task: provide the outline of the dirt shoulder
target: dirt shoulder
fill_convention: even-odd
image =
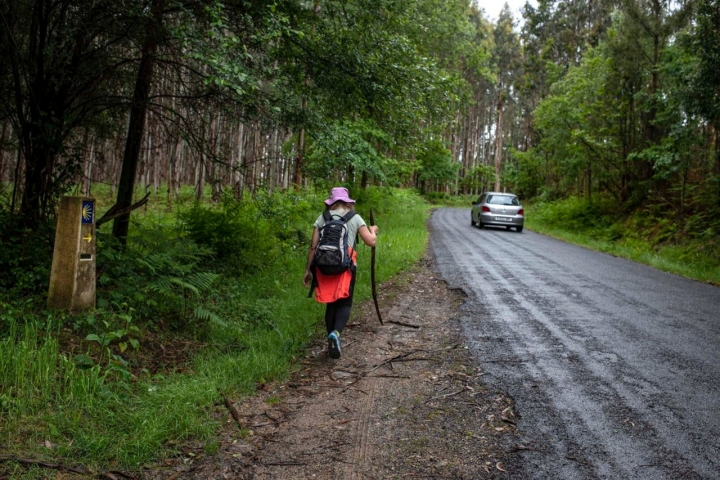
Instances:
[[[283,384],[264,385],[255,397],[230,402],[226,424],[220,433],[214,448],[186,446],[181,457],[147,477],[157,479],[264,479],[467,478],[501,478],[509,476],[507,460],[515,442],[515,418],[511,399],[486,388],[482,381],[483,372],[472,361],[454,318],[463,300],[461,292],[452,291],[434,274],[429,258],[412,270],[382,286],[380,300],[385,326],[379,324],[371,301],[354,305],[351,325],[342,333],[343,355],[338,361],[326,358],[324,343],[313,344],[291,379]],[[237,412],[237,422],[229,413]]]

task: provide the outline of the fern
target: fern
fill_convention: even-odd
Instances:
[[[192,293],[198,299],[203,292],[209,291],[220,275],[209,272],[199,272],[184,277],[164,275],[158,276],[155,280],[148,284],[148,289],[158,293],[167,297],[172,297],[180,294],[184,295],[188,291]],[[176,287],[181,287],[179,292]]]
[[[186,321],[199,315],[206,321],[220,324],[222,320],[217,315],[209,317],[206,308],[194,309],[212,293],[220,274],[209,272],[216,264],[207,260],[213,256],[211,250],[182,237],[178,238],[177,233],[164,227],[148,228],[139,226],[133,239],[125,249],[99,248],[99,261],[106,269],[99,295],[99,303],[108,306],[113,305],[119,308],[131,307],[139,319],[154,322],[159,321],[180,326]],[[111,246],[113,238],[101,238]]]
[[[197,305],[193,311],[195,318],[201,321],[205,322],[209,321],[223,327],[227,327],[229,325],[222,318],[215,313],[207,309],[200,305]]]
[[[189,291],[193,294],[198,298],[200,297],[200,291],[194,284],[190,283],[183,278],[177,277],[170,278],[170,282],[175,285],[179,286],[185,291]]]
[[[192,274],[185,278],[189,283],[193,285],[200,291],[206,291],[211,289],[213,285],[218,279],[221,275],[210,272],[199,272]]]

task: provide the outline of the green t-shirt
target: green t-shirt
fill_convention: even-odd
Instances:
[[[348,246],[353,248],[359,228],[367,224],[358,213],[347,222],[348,232]],[[330,214],[335,218],[340,218],[346,214],[349,210],[341,209],[330,210]],[[319,229],[326,224],[322,213],[315,222],[314,227]]]

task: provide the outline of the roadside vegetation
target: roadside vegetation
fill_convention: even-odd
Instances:
[[[219,423],[228,415],[222,400],[251,394],[266,382],[284,378],[309,341],[322,332],[323,307],[308,297],[301,281],[313,222],[326,195],[305,191],[262,195],[241,202],[228,197],[215,206],[195,204],[194,200],[180,203],[176,212],[167,213],[162,202],[152,203],[135,218],[128,247],[121,255],[107,232],[100,233],[98,310],[76,316],[45,310],[42,293],[47,289],[50,256],[42,261],[20,257],[35,251],[14,245],[18,263],[35,262],[33,270],[17,272],[15,286],[1,291],[0,307],[0,439],[4,452],[39,459],[51,458],[67,465],[79,464],[98,472],[112,467],[135,469],[167,456],[182,442],[190,439],[207,441],[207,449],[212,451]],[[377,281],[382,282],[416,262],[425,249],[428,204],[412,191],[372,188],[357,193],[358,211],[365,216],[371,207],[383,234],[378,249]],[[361,246],[357,301],[369,298],[369,250]],[[24,470],[15,463],[15,472]]]
[[[627,213],[611,198],[596,198],[593,202],[573,197],[568,199],[545,202],[539,200],[526,205],[526,225],[532,230],[590,248],[633,260],[669,272],[720,286],[720,211],[702,208],[693,214],[681,215],[668,215],[660,205],[641,209]]]

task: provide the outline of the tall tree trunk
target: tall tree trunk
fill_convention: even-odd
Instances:
[[[22,168],[22,163],[23,157],[21,149],[19,145],[16,154],[16,162],[14,174],[13,187],[13,193],[11,203],[11,213],[14,213],[16,204],[16,200],[20,191],[20,172]]]
[[[300,186],[302,182],[302,169],[304,161],[305,143],[305,130],[306,129],[302,128],[299,133],[298,138],[298,148],[293,178],[293,182],[296,186]],[[307,105],[307,100],[303,98],[302,105],[302,110],[306,109]]]
[[[61,130],[62,125],[49,125],[47,119],[62,119],[62,112],[56,110],[55,106],[62,103],[62,99],[56,97],[55,92],[48,91],[50,86],[46,81],[46,62],[45,51],[49,27],[47,6],[45,2],[37,2],[32,14],[32,25],[29,46],[30,58],[35,71],[29,85],[30,102],[25,108],[25,97],[21,85],[25,82],[20,71],[19,50],[7,25],[8,36],[2,40],[12,42],[15,50],[9,59],[12,69],[15,107],[19,120],[17,132],[19,144],[25,163],[25,182],[21,200],[20,213],[26,226],[33,227],[37,225],[44,213],[42,211],[43,197],[47,195],[55,157],[55,149],[57,145],[49,132]],[[15,8],[10,8],[11,18],[4,21],[12,25],[16,20],[11,16]],[[17,173],[20,166],[20,154],[18,153]],[[16,177],[15,193],[20,183]]]
[[[495,169],[495,176],[494,191],[499,192],[501,184],[500,177],[502,170],[502,158],[503,136],[503,108],[505,97],[505,93],[501,91],[497,106],[496,140],[495,151],[495,159],[494,163]]]
[[[151,9],[152,15],[147,27],[146,38],[142,47],[142,55],[134,89],[127,136],[125,147],[116,203],[117,208],[121,210],[130,207],[132,203],[138,163],[142,144],[148,107],[148,100],[156,61],[155,56],[161,37],[162,18],[165,0],[154,0]],[[113,235],[125,246],[129,227],[130,213],[115,218],[113,226]]]
[[[86,158],[85,163],[83,183],[83,196],[90,196],[91,190],[91,182],[92,168],[95,155],[96,147],[94,139],[93,139],[90,145],[89,153]]]
[[[153,192],[155,197],[157,197],[159,189],[160,183],[160,174],[159,170],[160,168],[161,152],[159,146],[161,142],[160,135],[160,129],[156,127],[154,135],[155,139],[153,143],[153,149],[151,150],[152,160],[152,174]]]
[[[241,198],[242,193],[243,171],[244,166],[243,161],[245,149],[244,146],[245,139],[244,130],[245,124],[240,122],[237,139],[237,144],[235,148],[235,163],[231,174],[233,186],[234,195],[237,199]]]
[[[267,149],[267,160],[268,164],[267,183],[266,187],[269,193],[272,194],[277,182],[277,165],[278,159],[276,156],[276,146],[278,134],[277,126],[275,127],[269,139],[269,146]]]
[[[166,201],[167,211],[170,212],[173,210],[173,201],[174,183],[175,173],[177,169],[176,163],[177,143],[170,147],[170,152],[168,160],[167,185],[167,196]]]
[[[302,170],[304,162],[305,146],[305,129],[304,127],[299,131],[298,142],[298,151],[293,178],[293,183],[298,187],[300,187],[302,180]],[[320,4],[320,0],[314,0],[313,13],[316,18],[319,16],[321,8]],[[303,113],[307,108],[307,98],[304,95],[301,106]],[[305,84],[308,89],[310,85],[310,76],[306,75],[305,80]],[[315,32],[315,26],[313,25],[312,29],[313,35]]]
[[[5,178],[5,170],[6,166],[5,157],[5,148],[7,137],[6,138],[7,130],[7,122],[3,122],[2,134],[0,136],[0,185]]]
[[[206,173],[206,168],[204,154],[200,153],[199,156],[199,160],[196,167],[196,177],[195,187],[196,201],[201,202],[204,196]]]
[[[717,202],[720,207],[720,118],[718,118],[715,123],[714,130],[714,139],[715,169],[715,174],[718,190],[718,197]]]

